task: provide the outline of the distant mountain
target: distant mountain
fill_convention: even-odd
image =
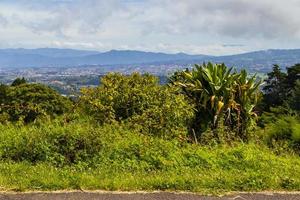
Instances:
[[[113,50],[106,52],[89,51],[69,49],[45,48],[38,49],[0,49],[0,67],[5,68],[37,67],[45,67],[54,66],[56,67],[90,65],[119,65],[142,64],[153,64],[157,65],[162,64],[176,64],[180,65],[206,62],[210,61],[215,62],[223,62],[231,66],[242,67],[250,69],[252,71],[269,71],[273,64],[278,64],[284,67],[293,65],[300,62],[300,49],[295,49],[283,50],[277,49],[252,52],[241,54],[226,56],[193,55],[182,53],[172,54],[125,50]]]
[[[258,51],[246,53],[234,55],[214,57],[211,61],[216,62],[223,62],[230,66],[236,66],[242,68],[248,68],[253,71],[262,71],[264,72],[269,71],[274,64],[277,64],[283,68],[293,65],[297,63],[300,63],[300,49],[290,49],[286,50],[276,49],[272,49],[268,50]]]
[[[90,51],[67,49],[44,48],[42,49],[0,49],[0,67],[10,67],[14,68],[25,67],[68,66],[85,65],[104,65],[127,64],[138,64],[143,63],[162,62],[166,62],[180,60],[189,61],[187,60],[201,59],[208,56],[204,55],[190,55],[182,53],[174,54],[158,53],[138,51],[126,50],[113,50],[103,53],[95,51]]]
[[[97,51],[80,50],[70,49],[48,48],[45,48],[29,49],[20,48],[16,49],[0,49],[0,54],[5,53],[15,55],[37,55],[49,57],[71,57],[84,56],[96,54],[100,53]]]
[[[202,59],[207,57],[209,56],[203,55],[190,55],[182,53],[172,54],[161,53],[145,52],[141,51],[123,50],[124,51],[110,50],[112,51],[86,56],[85,58],[89,64],[133,64],[144,63],[161,62],[178,61],[182,60],[186,61],[198,59]],[[80,62],[80,60],[77,61]]]

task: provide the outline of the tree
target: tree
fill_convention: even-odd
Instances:
[[[278,65],[274,65],[272,72],[268,73],[268,77],[265,81],[265,86],[263,87],[264,95],[264,102],[266,109],[266,110],[270,110],[271,107],[286,106],[290,100],[294,96],[298,93],[294,90],[297,85],[297,81],[300,80],[300,64],[295,65],[287,68],[287,73],[281,72],[280,68]]]
[[[164,86],[158,84],[158,79],[154,76],[147,74],[142,75],[138,73],[134,73],[130,75],[123,75],[119,73],[110,73],[100,79],[101,85],[95,88],[86,88],[82,89],[82,95],[80,98],[80,106],[84,113],[91,117],[101,124],[118,122],[122,123],[124,122],[133,125],[137,128],[140,128],[142,132],[155,135],[166,136],[171,136],[176,133],[177,130],[185,130],[193,114],[192,107],[185,99],[183,95],[177,93],[176,89],[172,87]]]
[[[279,66],[278,65],[274,65],[273,69],[269,74],[268,72],[268,77],[265,81],[266,85],[263,87],[264,95],[264,101],[268,110],[271,107],[282,105],[286,97],[286,89],[285,84],[287,75],[285,74],[287,73],[282,72]]]
[[[4,103],[7,95],[8,86],[3,84],[0,84],[0,105]]]
[[[300,110],[300,64],[296,64],[296,65],[287,68],[287,75],[286,84],[288,88],[285,89],[289,92],[288,93],[287,95],[290,108],[299,112]]]
[[[25,83],[23,84],[18,84],[14,86],[7,87],[5,92],[5,97],[2,101],[0,108],[0,114],[4,114],[9,116],[9,121],[16,121],[21,120],[26,123],[33,122],[37,117],[46,115],[52,117],[62,114],[66,112],[71,108],[72,104],[70,100],[62,96],[52,89],[50,87],[39,84],[31,84]]]
[[[13,81],[11,85],[12,86],[17,86],[22,84],[26,84],[27,82],[24,77],[22,78],[18,78]]]
[[[291,92],[291,97],[289,101],[289,104],[292,109],[298,111],[299,113],[300,109],[300,80],[298,79],[297,81],[296,79],[295,86]]]
[[[300,64],[294,64],[296,65],[287,68],[287,74],[286,81],[285,81],[287,86],[289,87],[287,88],[294,88],[296,85],[296,81],[299,80],[300,80]]]

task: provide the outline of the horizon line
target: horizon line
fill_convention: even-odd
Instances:
[[[101,53],[106,53],[114,51],[124,52],[125,51],[138,52],[151,53],[155,53],[160,54],[158,53],[174,55],[179,54],[184,54],[192,56],[211,56],[215,57],[224,56],[238,55],[250,53],[266,51],[283,50],[300,50],[300,48],[277,48],[261,49],[246,51],[238,53],[232,54],[234,53],[229,54],[219,55],[214,55],[204,54],[200,53],[196,54],[189,53],[182,51],[175,52],[159,51],[140,50],[134,49],[116,49],[118,48],[107,50],[102,51],[95,49],[82,49],[78,48],[58,47],[53,47],[45,46],[47,47],[28,48],[21,47],[7,48],[2,48],[1,46],[0,50],[21,50],[21,49],[25,50],[29,50],[48,49],[69,50],[82,51]]]

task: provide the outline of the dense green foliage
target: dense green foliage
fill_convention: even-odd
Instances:
[[[286,74],[277,66],[269,73],[262,92],[259,91],[260,83],[255,76],[249,76],[245,70],[238,72],[221,64],[209,63],[197,66],[190,70],[176,72],[170,79],[170,85],[160,85],[156,77],[148,74],[143,75],[136,73],[129,75],[111,73],[102,77],[99,86],[92,88],[83,88],[79,97],[72,101],[60,95],[49,87],[38,84],[28,84],[25,79],[16,79],[10,86],[0,84],[0,187],[9,190],[99,189],[120,190],[183,190],[205,192],[280,190],[300,190],[300,142],[299,97],[300,91],[299,64],[288,68]]]
[[[86,122],[73,122],[62,125],[60,119],[45,124],[24,126],[0,126],[2,133],[0,137],[0,185],[6,189],[17,190],[46,190],[69,189],[96,189],[119,190],[180,190],[212,193],[232,191],[291,190],[298,190],[300,186],[300,160],[298,156],[286,154],[277,155],[261,143],[235,143],[231,145],[203,146],[182,141],[178,139],[164,139],[143,134],[126,126],[114,125],[95,126]]]
[[[99,124],[118,122],[127,122],[133,125],[134,127],[150,134],[157,135],[171,136],[179,130],[184,131],[193,114],[192,107],[181,94],[177,94],[175,88],[159,85],[157,78],[151,75],[142,75],[135,73],[129,76],[125,76],[117,73],[111,73],[101,79],[101,86],[94,88],[86,88],[82,90],[82,94],[80,100],[80,104],[85,114],[93,117]]]
[[[266,129],[267,133],[267,141],[271,146],[275,145],[276,148],[276,146],[280,146],[283,148],[288,147],[286,148],[291,148],[300,153],[300,121],[297,117],[289,116],[281,116],[281,117],[277,119],[274,123],[269,124],[268,128]]]
[[[276,149],[282,149],[287,150],[292,149],[300,154],[300,121],[299,117],[300,105],[300,64],[295,65],[287,68],[287,72],[282,72],[278,65],[274,65],[272,72],[268,73],[268,77],[262,91],[265,91],[263,99],[261,108],[263,112],[259,125],[266,129],[267,141],[268,145]]]
[[[241,138],[246,138],[246,134],[247,128],[251,125],[251,121],[256,115],[253,109],[256,103],[257,96],[260,83],[256,81],[255,76],[249,77],[244,69],[240,73],[236,72],[232,72],[232,68],[228,68],[223,64],[217,64],[207,63],[209,64],[197,65],[192,70],[188,70],[176,73],[171,79],[172,84],[180,87],[182,91],[195,106],[195,118],[192,128],[200,133],[204,131],[209,127],[217,130],[219,122],[227,126],[232,130],[238,132]]]
[[[55,91],[48,87],[40,84],[27,84],[26,82],[17,79],[17,80],[13,82],[12,86],[1,85],[0,90],[0,118],[2,122],[9,121],[23,121],[27,123],[33,121],[39,117],[48,116],[53,117],[62,114],[66,112],[71,108],[72,104],[70,100],[62,96]]]
[[[12,86],[16,86],[24,84],[28,83],[27,82],[24,77],[22,78],[18,78],[13,81],[11,85]]]
[[[291,96],[289,100],[289,104],[291,109],[295,110],[300,111],[300,77],[296,82],[295,80],[295,85],[293,89],[291,91]]]
[[[280,67],[278,65],[274,65],[272,72],[268,73],[268,77],[266,81],[266,84],[263,89],[265,93],[264,98],[264,104],[265,108],[264,109],[268,111],[270,107],[285,106],[285,107],[289,106],[293,109],[300,111],[299,108],[299,102],[300,96],[299,92],[300,70],[300,63],[295,65],[287,68],[287,73],[281,71]]]

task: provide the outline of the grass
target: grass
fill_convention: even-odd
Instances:
[[[299,156],[287,153],[278,155],[264,145],[251,142],[246,144],[241,142],[230,145],[217,145],[212,147],[193,144],[177,139],[171,139],[167,140],[160,138],[141,134],[124,126],[112,125],[97,127],[87,123],[72,123],[64,125],[57,123],[46,124],[42,125],[27,126],[1,125],[0,144],[0,190],[24,191],[31,190],[50,190],[75,189],[94,190],[98,189],[109,190],[143,190],[150,191],[155,190],[188,191],[203,193],[220,193],[232,191],[300,190],[300,161]]]

